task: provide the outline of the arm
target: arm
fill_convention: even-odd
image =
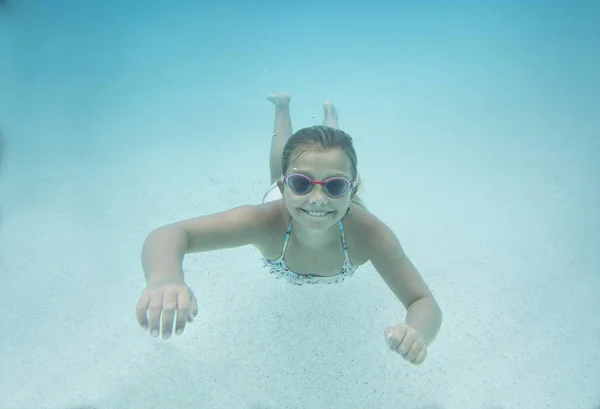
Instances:
[[[236,247],[247,244],[255,244],[258,248],[268,235],[271,213],[262,206],[240,206],[224,212],[208,215],[158,228],[150,233],[144,243],[142,253],[142,264],[147,282],[147,286],[140,297],[136,306],[137,319],[142,328],[149,330],[153,337],[157,337],[161,331],[164,339],[170,338],[175,323],[175,333],[182,334],[187,322],[192,322],[198,311],[197,302],[190,288],[185,284],[182,266],[183,257],[188,253]]]
[[[370,260],[376,270],[407,310],[406,324],[418,332],[427,346],[433,341],[440,328],[442,320],[442,312],[430,291],[415,267],[406,255],[397,238],[391,230],[382,222],[377,220],[369,233]]]
[[[237,247],[248,244],[259,245],[267,228],[267,221],[265,211],[256,206],[240,206],[230,210],[183,221],[158,228],[151,232],[145,240],[142,251],[142,265],[148,284],[158,282],[184,279],[182,265],[185,254]]]

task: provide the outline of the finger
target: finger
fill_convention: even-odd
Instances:
[[[413,345],[416,340],[416,336],[415,334],[407,333],[396,349],[397,352],[403,356],[407,354],[409,352]]]
[[[151,295],[149,310],[148,325],[150,332],[153,337],[157,337],[159,334],[159,328],[160,318],[162,310],[163,296],[162,292],[156,292]]]
[[[425,359],[427,355],[427,349],[425,348],[421,350],[414,361],[412,362],[414,365],[418,365],[422,364]]]
[[[420,346],[418,341],[417,341],[412,344],[412,345],[408,351],[403,356],[407,361],[412,362],[415,360],[419,353],[423,348],[424,347]]]
[[[150,301],[150,295],[144,292],[138,301],[136,308],[136,317],[138,322],[143,329],[148,330],[148,323],[147,312]]]
[[[175,333],[179,335],[184,331],[187,319],[189,316],[190,303],[191,297],[188,291],[179,291],[177,301],[177,318],[176,322]]]
[[[406,327],[402,326],[396,326],[393,330],[391,334],[392,336],[390,340],[388,341],[390,349],[395,350],[396,350],[406,337],[407,331]]]
[[[193,293],[192,293],[191,297],[189,313],[188,320],[191,324],[196,317],[198,313],[198,308],[197,301]]]
[[[164,296],[162,310],[162,320],[161,324],[162,330],[162,335],[163,339],[167,339],[171,337],[173,331],[173,327],[177,305],[177,296],[178,292],[172,291],[168,291]]]

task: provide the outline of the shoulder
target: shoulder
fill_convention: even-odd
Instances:
[[[281,223],[289,223],[290,217],[285,208],[284,200],[275,200],[269,202],[252,206],[256,217],[260,220],[260,224],[267,229],[274,227],[278,227]]]
[[[342,221],[349,240],[353,241],[355,246],[360,249],[360,258],[366,261],[371,261],[378,256],[387,252],[401,250],[401,247],[397,237],[387,224],[372,213],[365,209],[357,205],[352,205],[351,213],[344,217]]]
[[[282,209],[283,204],[274,202],[262,205],[242,205],[223,211],[177,222],[172,225],[185,231],[188,241],[187,252],[193,252],[236,247],[249,244],[253,245],[262,251],[269,247],[273,234],[285,221]]]
[[[268,252],[274,243],[279,243],[284,235],[291,220],[291,218],[285,207],[283,200],[276,200],[261,204],[252,206],[256,225],[260,235],[256,247],[263,253]]]

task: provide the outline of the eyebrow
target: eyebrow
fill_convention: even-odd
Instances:
[[[324,179],[327,179],[333,177],[342,177],[346,178],[350,180],[352,178],[351,177],[342,172],[334,172],[330,174]],[[314,179],[314,175],[312,172],[303,170],[296,168],[292,168],[292,172],[289,174],[294,173],[299,173],[304,174]]]

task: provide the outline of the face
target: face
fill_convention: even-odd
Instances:
[[[315,229],[324,229],[336,223],[345,215],[350,204],[352,188],[339,197],[331,197],[323,186],[319,184],[314,184],[309,192],[303,195],[295,193],[289,186],[278,182],[287,208],[292,218],[307,227]],[[297,174],[305,175],[316,181],[324,181],[333,177],[342,177],[352,181],[351,161],[341,149],[332,149],[324,151],[315,149],[303,151],[297,158],[297,152],[292,155],[293,160],[287,170],[286,175]]]

